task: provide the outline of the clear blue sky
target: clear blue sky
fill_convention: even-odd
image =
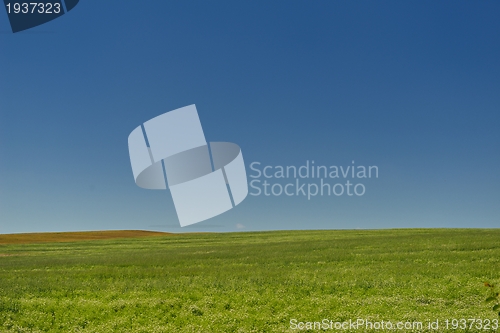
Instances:
[[[190,231],[230,231],[234,230],[439,227],[500,227],[500,1],[485,1],[110,1],[82,0],[75,9],[55,21],[12,35],[5,11],[0,10],[0,233],[113,229],[143,229],[179,232]],[[138,125],[162,113],[195,103],[208,141],[231,141],[241,146],[247,167],[253,160],[268,165],[298,165],[310,160],[326,165],[378,165],[380,178],[366,182],[367,193],[362,197],[279,197],[251,196],[230,212],[181,230],[168,191],[142,190],[134,184],[128,155],[127,136]]]

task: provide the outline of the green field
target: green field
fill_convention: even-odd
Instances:
[[[403,329],[398,332],[424,331],[443,332],[445,319],[493,319],[498,317],[484,301],[486,294],[485,281],[496,282],[500,277],[500,229],[404,229],[396,230],[302,231],[161,235],[149,237],[108,239],[51,243],[14,244],[0,240],[0,332],[298,332],[291,328],[290,321],[311,322],[326,319],[340,322],[359,319],[373,321],[422,322],[425,329]],[[427,322],[439,319],[440,330],[426,330]],[[449,332],[491,332],[496,330],[458,329]],[[343,330],[327,330],[331,332],[366,332],[364,328]]]

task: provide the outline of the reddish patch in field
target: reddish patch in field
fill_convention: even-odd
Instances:
[[[0,244],[22,244],[33,243],[56,242],[67,242],[82,241],[106,239],[127,238],[169,236],[176,235],[171,233],[136,230],[112,230],[108,231],[99,231],[77,232],[32,233],[10,234],[0,234]]]

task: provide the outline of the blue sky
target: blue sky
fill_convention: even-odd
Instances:
[[[71,12],[51,22],[13,35],[5,12],[0,10],[0,233],[116,229],[142,229],[178,232],[289,229],[448,227],[500,227],[500,204],[499,146],[500,142],[500,3],[496,1],[341,1],[256,1],[108,2],[83,0]],[[324,165],[378,165],[380,178],[366,181],[366,194],[361,197],[295,197],[251,196],[230,212],[181,230],[169,192],[144,190],[135,186],[128,156],[127,137],[136,126],[162,113],[191,104],[197,106],[207,141],[231,141],[241,146],[246,165],[258,160],[263,165],[302,165],[308,160]]]

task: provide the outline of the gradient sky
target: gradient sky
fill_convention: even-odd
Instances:
[[[112,1],[82,0],[70,13],[38,27],[13,35],[5,11],[0,10],[0,233],[116,229],[142,229],[178,232],[289,229],[448,227],[500,227],[500,2],[496,1],[178,1]],[[127,148],[127,136],[138,125],[162,113],[196,103],[207,141],[228,141],[240,144],[247,167],[255,160],[265,165],[303,165],[308,159],[324,165],[378,165],[380,178],[365,182],[367,190],[363,197],[279,197],[251,196],[227,213],[181,230],[169,192],[139,189],[134,183]]]

